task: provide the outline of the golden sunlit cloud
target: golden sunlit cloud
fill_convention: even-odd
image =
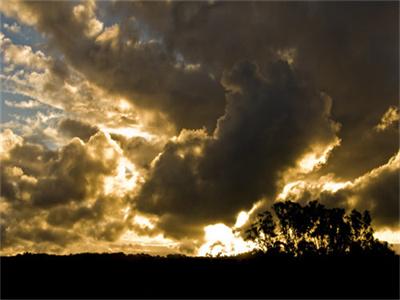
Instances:
[[[339,138],[336,138],[334,142],[333,142],[327,146],[315,146],[313,147],[313,151],[304,155],[298,162],[298,166],[299,166],[301,171],[305,173],[308,173],[316,169],[317,169],[326,163],[332,150],[336,147],[340,145],[341,141]]]
[[[283,188],[281,192],[278,194],[277,199],[278,200],[283,200],[287,198],[288,198],[289,194],[294,194],[292,193],[298,194],[297,188],[299,188],[300,186],[301,190],[304,186],[304,182],[302,181],[294,181],[296,182],[291,182],[286,184]]]
[[[400,115],[398,107],[392,106],[391,105],[382,117],[379,123],[375,126],[375,130],[378,131],[383,131],[385,130],[400,119]]]
[[[23,138],[15,134],[12,130],[8,129],[7,129],[0,133],[0,158],[4,158],[8,157],[8,154],[11,149],[17,145],[21,145],[23,141]]]
[[[311,192],[317,198],[318,194],[324,191],[328,191],[334,193],[340,190],[352,185],[352,182],[348,181],[344,182],[335,181],[335,179],[330,176],[324,176],[317,180],[308,179],[310,180],[300,180],[288,183],[284,186],[282,190],[278,195],[276,201],[295,200],[302,195],[303,192],[306,191]]]
[[[342,189],[348,188],[354,185],[354,183],[350,181],[338,181],[331,175],[326,175],[328,176],[323,176],[318,179],[311,179],[311,178],[300,180],[290,182],[284,185],[280,193],[276,196],[276,201],[284,201],[288,200],[295,201],[302,197],[304,192],[308,192],[311,199],[317,199],[322,192],[327,191],[325,192],[335,193]]]
[[[322,190],[325,191],[329,191],[334,193],[341,189],[345,188],[351,185],[352,183],[348,181],[344,182],[326,181],[328,182],[323,183]]]
[[[286,61],[289,65],[293,65],[294,64],[296,60],[297,52],[296,48],[286,48],[282,49],[279,49],[277,52],[278,57],[284,61]]]

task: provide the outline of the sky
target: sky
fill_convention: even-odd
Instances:
[[[187,255],[234,254],[250,250],[254,245],[244,240],[241,234],[257,215],[277,201],[291,200],[303,203],[317,199],[326,206],[370,211],[377,238],[400,244],[399,199],[399,2],[252,2],[206,1],[199,2],[33,1],[6,0],[0,2],[1,22],[1,203],[1,255],[10,255],[25,252],[41,252],[62,254],[84,252],[113,252],[162,254],[179,252]]]

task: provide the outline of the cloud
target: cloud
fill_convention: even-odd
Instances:
[[[391,106],[390,106],[386,112],[385,112],[380,121],[379,124],[376,125],[375,128],[376,131],[383,131],[387,129],[394,123],[400,119],[399,110],[397,107]]]
[[[92,30],[94,3],[89,8],[81,4],[67,3],[52,3],[36,2],[25,2],[20,4],[22,11],[28,11],[35,16],[35,24],[39,30],[47,34],[55,45],[62,51],[70,64],[81,72],[90,80],[112,93],[125,97],[137,106],[143,109],[162,111],[177,128],[200,128],[204,126],[212,130],[218,117],[223,113],[224,103],[224,91],[221,85],[210,77],[207,71],[201,68],[188,70],[176,67],[176,56],[166,51],[161,43],[152,40],[146,41],[140,40],[135,22],[131,19],[109,28],[105,28],[101,34],[87,34]],[[2,10],[7,14],[11,14],[7,8]],[[63,20],[62,26],[58,20]],[[80,45],[77,48],[71,45]]]
[[[13,253],[21,251],[34,251],[67,252],[85,243],[89,239],[98,244],[115,241],[127,230],[135,228],[132,219],[134,212],[129,213],[126,209],[130,207],[129,199],[125,194],[106,193],[105,184],[107,178],[112,179],[117,177],[119,171],[118,167],[122,157],[120,148],[108,136],[101,132],[95,133],[86,143],[76,137],[64,146],[56,150],[50,150],[41,145],[29,143],[9,130],[5,130],[2,134],[2,140],[4,144],[1,169],[1,198],[2,204],[0,208],[2,227],[2,251],[9,251]]]
[[[164,143],[158,141],[154,141],[148,140],[143,137],[137,136],[129,138],[122,135],[115,134],[111,134],[111,137],[118,142],[125,156],[138,167],[147,169],[150,168],[150,164],[162,150]]]
[[[40,70],[44,69],[49,66],[50,62],[49,58],[45,56],[43,52],[39,51],[34,52],[30,46],[17,45],[13,44],[11,40],[0,33],[0,37],[1,39],[0,43],[3,54],[4,63],[9,64],[27,67],[27,68],[36,70]]]
[[[113,92],[123,94],[140,107],[169,115],[169,119],[180,128],[201,128],[204,124],[209,129],[214,128],[216,119],[223,114],[224,99],[222,87],[217,88],[219,97],[207,88],[211,83],[203,86],[203,78],[213,78],[216,86],[224,71],[231,68],[237,61],[247,59],[257,62],[262,74],[270,61],[279,58],[291,61],[291,67],[303,72],[314,81],[317,86],[335,99],[332,112],[338,122],[342,124],[341,145],[333,153],[330,164],[325,167],[327,172],[340,173],[348,178],[359,176],[369,170],[383,164],[396,149],[395,138],[378,138],[377,142],[365,136],[374,121],[379,119],[382,109],[397,103],[398,61],[398,36],[396,3],[370,3],[360,8],[358,4],[338,3],[295,3],[291,4],[262,2],[246,3],[152,3],[118,2],[105,5],[107,9],[106,17],[124,20],[107,28],[95,38],[88,38],[84,33],[91,17],[76,19],[73,4],[57,4],[50,10],[60,18],[44,15],[47,7],[37,2],[22,6],[21,11],[29,11],[35,15],[37,28],[53,37],[53,41],[66,55],[72,65],[81,71],[91,80]],[[176,68],[180,64],[201,66],[196,72],[188,72],[183,68]],[[58,26],[56,19],[62,19],[70,25]],[[100,43],[95,41],[103,35],[111,37]],[[144,38],[139,34],[145,26],[148,38]],[[82,45],[78,50],[70,46],[75,44]],[[339,14],[342,26],[336,26]],[[371,26],[371,19],[380,26]],[[386,40],[385,47],[380,46],[382,40]],[[199,99],[194,101],[194,95],[201,95]],[[63,31],[64,26],[71,29],[67,32]],[[356,161],[353,168],[346,167]],[[186,92],[177,92],[182,87]],[[132,74],[131,70],[141,70]],[[215,48],[208,45],[220,45]]]
[[[5,102],[4,102],[6,106],[18,108],[25,109],[30,109],[38,107],[41,105],[39,102],[32,100],[25,101],[21,101],[17,102],[18,101],[5,100]]]
[[[87,145],[77,138],[72,139],[72,141],[57,151],[48,150],[41,145],[35,144],[25,143],[17,145],[10,149],[8,154],[9,158],[3,162],[4,170],[17,168],[21,174],[34,178],[34,183],[30,190],[24,191],[21,190],[21,196],[25,191],[28,195],[28,199],[35,205],[47,207],[69,202],[70,201],[82,201],[91,195],[95,195],[101,185],[101,179],[106,175],[110,174],[116,166],[117,154],[113,148],[108,144],[105,136],[99,133],[90,140]],[[8,200],[22,202],[27,199],[8,199]]]
[[[295,164],[298,157],[308,150],[314,142],[329,143],[336,138],[338,127],[330,118],[329,103],[311,86],[297,78],[288,65],[283,62],[271,63],[269,77],[263,77],[254,63],[243,62],[234,67],[232,71],[225,74],[223,83],[230,90],[225,114],[219,120],[215,131],[211,137],[204,131],[182,131],[180,135],[166,145],[163,152],[153,163],[153,167],[136,200],[137,209],[160,216],[159,226],[172,236],[181,237],[198,234],[205,224],[220,222],[234,223],[234,217],[240,210],[247,210],[261,197],[273,197],[276,192],[276,184],[285,169]]]
[[[91,136],[98,132],[98,128],[95,126],[91,125],[87,123],[72,119],[67,118],[61,120],[58,125],[58,128],[61,133],[62,134],[69,138],[77,137],[81,139],[86,142],[87,141],[88,141]]]
[[[34,118],[32,114],[14,115],[7,115],[13,119],[9,124],[19,131],[24,133],[25,139],[29,135],[32,141],[42,143],[65,144],[65,136],[58,135],[58,126],[51,116],[58,114],[58,119],[62,118],[73,119],[77,121],[84,120],[85,123],[95,124],[99,128],[106,132],[117,133],[130,137],[137,136],[143,136],[165,141],[175,130],[171,124],[160,112],[154,112],[144,111],[133,106],[124,98],[114,96],[84,78],[81,73],[77,72],[62,60],[55,59],[40,52],[35,52],[47,62],[39,69],[37,64],[32,70],[24,61],[23,69],[15,68],[11,60],[5,63],[5,68],[10,67],[6,73],[2,75],[4,91],[30,99],[25,101],[13,101],[9,100],[5,102],[8,107],[23,108],[35,107],[39,110]],[[5,38],[7,46],[5,49],[6,55],[8,50],[16,47],[20,50],[27,49],[33,53],[30,46],[16,45],[9,39]]]
[[[50,171],[45,178],[39,180],[37,184],[37,188],[32,195],[33,204],[41,206],[51,206],[69,202],[70,201],[82,201],[88,197],[95,195],[100,184],[102,176],[107,175],[110,171],[105,162],[97,159],[93,159],[79,139],[73,139],[69,144],[62,149],[48,167]],[[109,161],[111,164],[116,162]]]
[[[0,150],[1,158],[3,159],[8,156],[8,152],[17,145],[23,144],[22,143],[23,139],[17,135],[15,135],[13,131],[9,129],[5,129],[1,134],[1,138],[0,143],[1,141],[1,146]]]
[[[138,239],[135,233],[147,234],[154,238],[162,231],[181,242],[181,249],[195,250],[203,236],[205,226],[221,222],[231,227],[238,212],[250,210],[257,203],[268,205],[277,198],[294,197],[298,202],[317,197],[329,205],[370,209],[378,227],[396,227],[396,182],[397,158],[388,163],[388,159],[398,151],[398,127],[392,126],[398,119],[398,3],[368,3],[361,6],[357,3],[189,2],[58,2],[2,1],[0,9],[5,15],[35,28],[43,41],[25,45],[1,34],[1,46],[4,53],[4,71],[1,77],[6,92],[28,97],[30,101],[6,102],[6,109],[33,106],[33,100],[44,105],[35,112],[23,109],[1,128],[14,128],[2,132],[2,217],[2,239],[10,250],[80,251],[92,243],[99,249],[127,249],[120,239]],[[153,221],[154,229],[142,228],[134,222],[137,211]],[[157,243],[175,243],[158,237]]]
[[[77,21],[80,22],[87,22],[87,26],[84,31],[84,33],[87,37],[91,37],[96,36],[103,30],[103,23],[98,20],[95,15],[96,4],[95,1],[91,0],[87,1],[83,4],[81,4],[74,6],[73,10],[73,14]]]
[[[3,27],[7,30],[15,34],[20,32],[21,30],[21,26],[20,26],[16,23],[15,22],[12,24],[4,23]]]
[[[34,25],[37,21],[35,14],[30,11],[31,10],[25,8],[21,3],[22,1],[17,0],[15,1],[2,1],[0,4],[0,11],[9,16],[15,18],[17,18],[27,25]]]
[[[386,137],[368,138],[366,134],[389,106],[397,106],[398,101],[399,63],[399,53],[398,3],[371,3],[361,6],[357,3],[334,3],[330,2],[288,3],[255,1],[250,3],[244,2],[161,2],[155,3],[123,2],[114,2],[109,4],[109,12],[115,15],[132,16],[144,23],[155,36],[161,36],[170,51],[178,51],[188,63],[199,64],[208,69],[218,81],[225,70],[229,69],[240,60],[251,60],[259,65],[262,74],[270,61],[279,58],[292,61],[291,66],[312,80],[319,89],[333,98],[332,114],[335,120],[343,126],[340,134],[341,146],[336,148],[325,171],[339,173],[349,179],[360,175],[383,164],[398,147],[397,134],[393,132]]]
[[[400,160],[400,151],[384,165],[373,170],[361,177],[356,179],[354,187],[350,191],[349,201],[355,201],[355,207],[362,209],[367,209],[371,211],[374,224],[378,227],[390,227],[394,229],[398,229],[400,225],[399,182]],[[352,195],[356,199],[351,199]]]
[[[327,205],[335,207],[339,206],[347,209],[367,210],[371,212],[374,228],[380,230],[384,228],[398,229],[400,224],[399,221],[399,181],[400,159],[400,152],[398,152],[383,165],[374,169],[351,181],[343,181],[330,174],[317,179],[309,178],[288,183],[284,187],[277,200],[290,200],[305,203],[309,201],[317,199]]]

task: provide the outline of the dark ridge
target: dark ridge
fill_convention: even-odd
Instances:
[[[187,257],[182,255],[152,256],[144,254],[126,255],[122,253],[108,254],[85,254],[60,256],[41,254],[25,254],[12,257],[1,257],[1,299],[20,298],[150,298],[317,298],[399,299],[399,256],[368,254],[295,257],[283,254],[247,254],[234,257]]]

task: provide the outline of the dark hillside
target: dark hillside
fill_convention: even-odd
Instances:
[[[13,257],[1,257],[1,298],[364,298],[399,298],[399,256],[321,256],[294,258],[282,255],[243,256],[234,258],[194,258],[178,256],[156,257],[145,255],[101,254],[83,254],[67,256],[35,255],[26,254]]]

